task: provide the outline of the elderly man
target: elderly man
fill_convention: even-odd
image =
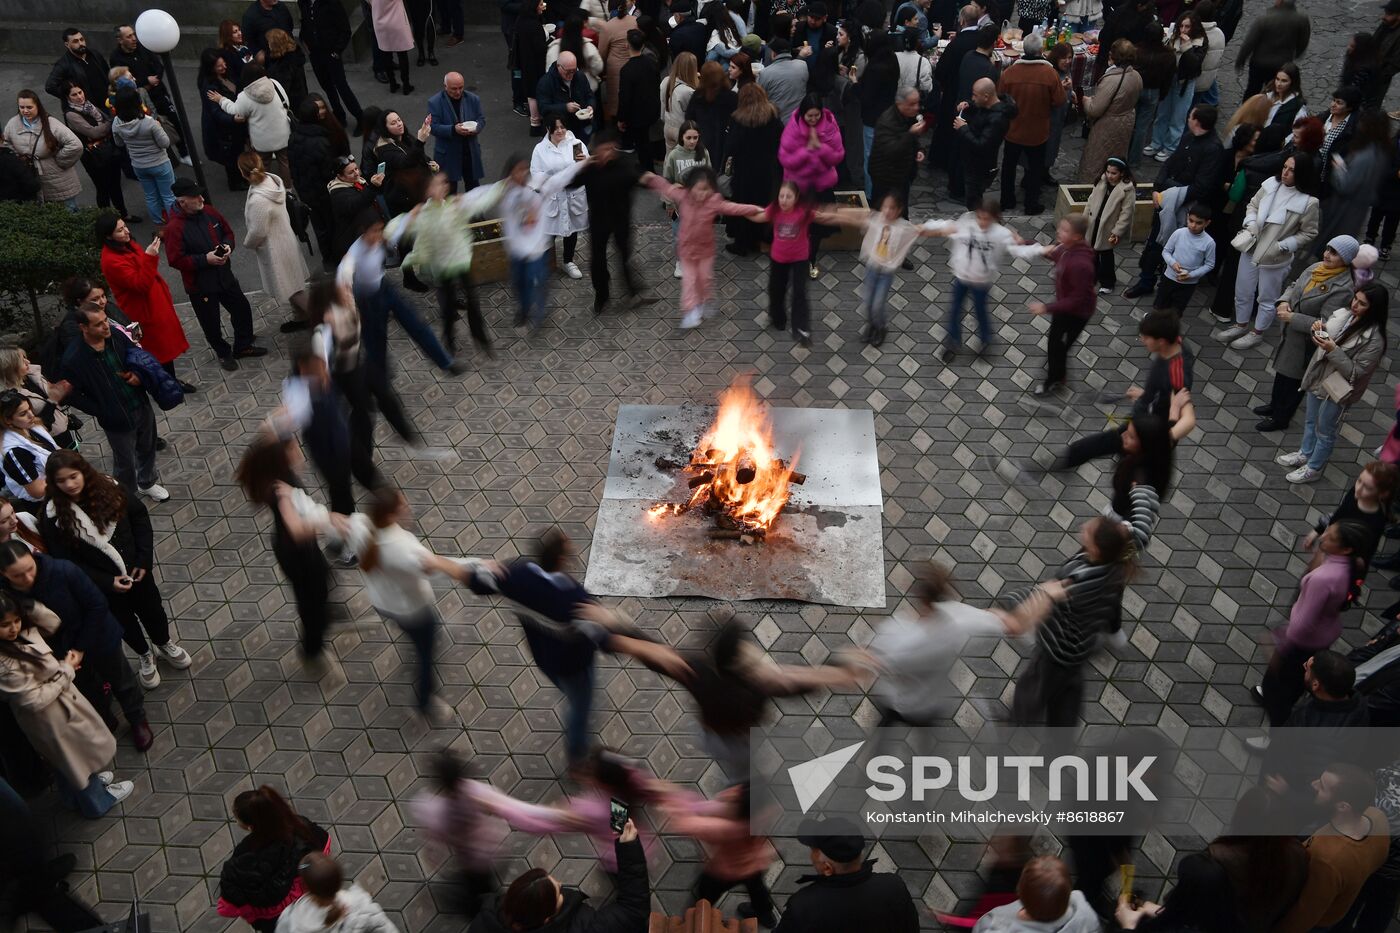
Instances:
[[[965,172],[965,202],[969,209],[974,209],[990,184],[992,168],[997,164],[998,154],[1012,121],[1018,112],[1015,102],[1007,95],[998,95],[995,83],[990,78],[981,78],[973,84],[970,104],[960,103],[953,124],[961,162]]]
[[[886,195],[895,194],[903,206],[903,216],[908,217],[909,191],[917,163],[923,161],[924,153],[920,147],[919,135],[925,131],[925,122],[919,117],[920,93],[916,88],[902,87],[896,95],[895,103],[878,118],[875,127],[869,163],[872,191],[870,205],[872,209],[879,210]]]
[[[777,109],[780,120],[786,125],[807,91],[809,70],[804,61],[792,57],[790,43],[781,36],[770,41],[769,47],[774,56],[772,62],[763,68],[756,80],[758,85],[764,89],[773,105]]]
[[[577,57],[572,52],[561,52],[556,63],[549,68],[539,81],[535,95],[541,115],[547,116],[552,113],[559,113],[565,116],[565,125],[580,139],[587,142],[592,132],[593,92],[586,78],[578,73]],[[584,118],[578,117],[582,111]]]
[[[444,76],[443,89],[428,100],[428,111],[431,118],[431,132],[434,138],[434,159],[448,178],[450,191],[455,194],[459,183],[463,183],[464,190],[474,189],[484,174],[479,139],[479,135],[485,124],[484,112],[478,96],[465,90],[464,76],[457,72],[449,72]]]
[[[1024,188],[1026,215],[1042,214],[1041,190],[1045,174],[1045,156],[1051,128],[1051,111],[1066,102],[1066,92],[1057,69],[1041,56],[1042,43],[1038,36],[1030,35],[1024,41],[1022,58],[1005,70],[1000,79],[999,90],[1016,102],[1017,112],[1006,135],[1001,176],[1001,200],[1004,211],[1015,208],[1015,176],[1018,163],[1025,162]]]

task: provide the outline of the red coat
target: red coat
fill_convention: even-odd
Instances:
[[[143,334],[141,345],[160,363],[170,363],[190,347],[180,321],[175,312],[171,290],[159,272],[159,255],[150,256],[133,239],[125,251],[118,250],[110,243],[104,244],[101,254],[101,268],[116,303],[131,320],[142,324]]]

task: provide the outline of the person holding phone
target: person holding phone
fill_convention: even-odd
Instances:
[[[113,298],[133,323],[141,327],[141,345],[176,379],[175,360],[189,349],[189,342],[174,308],[172,291],[159,271],[160,255],[164,242],[161,232],[155,233],[150,244],[143,249],[134,239],[126,221],[105,212],[95,221],[95,232],[101,247],[101,270],[111,289]],[[180,387],[187,394],[196,392],[198,388],[181,380]]]
[[[154,574],[154,538],[148,511],[138,498],[125,493],[113,479],[100,473],[78,451],[62,450],[49,457],[45,467],[48,491],[39,527],[51,554],[71,561],[84,571],[107,597],[112,613],[123,628],[123,639],[141,659],[137,675],[143,687],[149,690],[161,684],[157,658],[177,670],[189,669],[193,659],[176,641]]]
[[[589,219],[587,193],[582,187],[564,187],[544,198],[540,222],[546,235],[560,238],[563,245],[560,270],[573,279],[582,279],[582,272],[574,260],[579,233],[587,229]],[[530,171],[536,186],[587,159],[588,151],[583,142],[575,137],[562,114],[554,113],[545,117],[546,135],[536,146],[531,156]]]

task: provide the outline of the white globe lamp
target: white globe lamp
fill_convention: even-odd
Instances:
[[[169,85],[169,91],[174,103],[181,133],[185,141],[197,181],[207,194],[207,184],[180,92],[177,77],[170,54],[178,45],[180,38],[180,27],[174,17],[166,11],[158,9],[148,9],[139,14],[134,23],[134,29],[139,43],[150,51],[160,56]]]

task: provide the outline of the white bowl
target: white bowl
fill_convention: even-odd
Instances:
[[[464,125],[468,132],[474,132],[478,129],[479,123],[476,121],[465,121],[463,125]]]
[[[594,113],[594,109],[591,107],[587,107],[576,112],[576,116],[579,120],[584,121],[590,120]]]

